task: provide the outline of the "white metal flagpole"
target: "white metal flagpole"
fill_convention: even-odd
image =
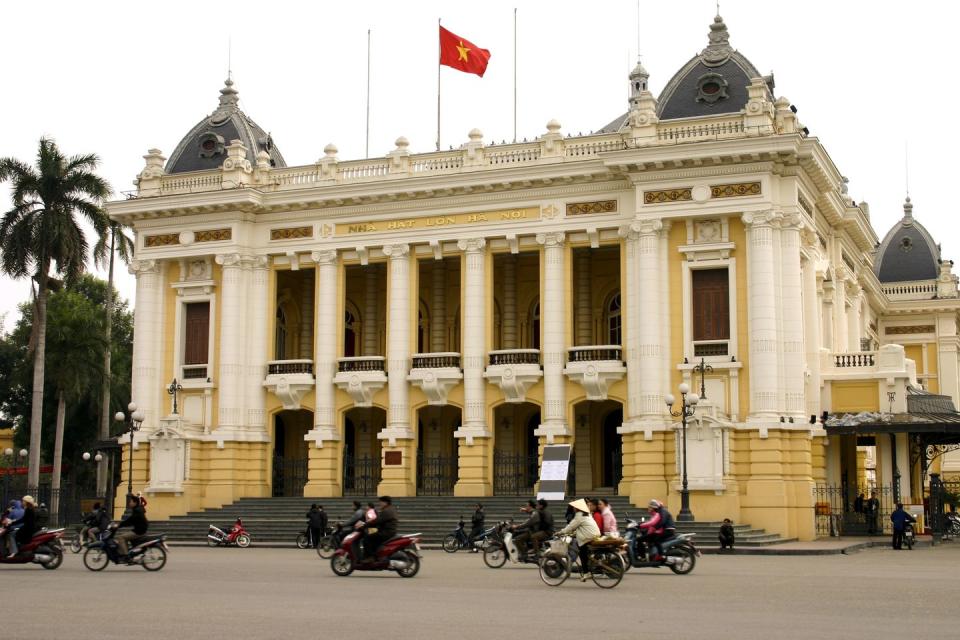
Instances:
[[[514,11],[514,43],[513,88],[513,142],[516,142],[517,138],[517,9],[515,6]]]
[[[371,29],[368,28],[367,57],[367,75],[366,98],[366,131],[365,154],[365,158],[369,158],[369,144],[370,122],[370,81],[371,59]]]
[[[441,103],[440,92],[440,78],[441,66],[440,64],[441,50],[439,29],[441,22],[441,18],[438,18],[438,30],[437,34],[438,40],[438,56],[437,60],[438,64],[437,100],[437,141],[436,143],[437,151],[440,151],[440,133],[441,129],[440,122],[440,107]]]

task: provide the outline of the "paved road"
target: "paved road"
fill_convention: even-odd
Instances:
[[[160,573],[148,573],[137,567],[109,567],[98,575],[85,570],[79,556],[69,555],[60,569],[52,573],[36,567],[3,566],[0,599],[5,638],[40,640],[59,638],[269,639],[278,638],[363,637],[459,640],[476,638],[543,637],[637,638],[643,623],[655,624],[658,637],[761,639],[959,637],[954,611],[960,596],[960,544],[911,551],[869,550],[852,555],[812,557],[704,556],[692,575],[681,577],[665,571],[632,570],[617,589],[607,590],[573,581],[554,589],[542,584],[534,567],[486,568],[478,556],[427,551],[421,573],[410,581],[388,573],[358,574],[339,579],[311,550],[173,548],[168,564]]]

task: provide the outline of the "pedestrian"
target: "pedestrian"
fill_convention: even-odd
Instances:
[[[864,494],[860,493],[855,500],[853,506],[853,510],[855,514],[858,514],[858,519],[862,521],[863,517],[864,509]]]
[[[483,533],[485,517],[483,505],[480,503],[475,504],[475,510],[471,518],[471,530],[468,537],[468,541],[470,544],[471,552],[479,552],[473,544],[473,542]]]
[[[732,552],[734,547],[735,537],[734,529],[731,521],[729,518],[725,518],[720,528],[718,538],[721,545],[721,551],[728,549]]]
[[[306,515],[308,521],[309,539],[315,549],[318,545],[320,539],[325,533],[327,522],[327,518],[326,514],[323,510],[322,506],[314,503]]]
[[[898,550],[902,549],[902,544],[905,531],[908,523],[912,523],[916,521],[914,517],[903,509],[903,503],[897,503],[895,511],[891,514],[890,519],[893,524],[893,532],[892,543],[893,549]]]
[[[866,502],[864,510],[867,518],[867,530],[870,535],[874,535],[877,533],[879,509],[879,501],[877,497],[877,494],[874,490],[871,494],[870,499]]]
[[[618,526],[616,518],[606,498],[598,498],[598,510],[601,515],[601,533],[606,536],[615,537],[619,537]]]

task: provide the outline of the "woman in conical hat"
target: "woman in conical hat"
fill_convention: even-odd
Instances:
[[[557,535],[574,535],[579,548],[580,574],[581,581],[586,581],[588,577],[587,569],[589,561],[588,543],[600,537],[600,531],[596,523],[590,514],[589,506],[585,500],[581,498],[568,503],[576,512],[574,517],[566,527],[560,531]]]

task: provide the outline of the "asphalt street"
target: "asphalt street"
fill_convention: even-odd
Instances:
[[[518,637],[637,638],[642,632],[668,638],[735,638],[739,639],[957,637],[956,604],[960,599],[960,544],[908,551],[873,549],[850,555],[790,557],[703,556],[690,576],[677,576],[665,570],[631,570],[618,587],[609,591],[573,580],[555,589],[542,584],[535,567],[509,565],[496,571],[485,567],[478,555],[426,551],[420,575],[408,580],[391,573],[357,573],[341,579],[312,550],[173,548],[166,567],[158,573],[112,565],[99,574],[85,570],[79,555],[69,554],[60,569],[48,572],[36,566],[0,565],[3,576],[0,599],[5,638],[42,640],[55,638],[286,639],[339,637],[454,639]]]

